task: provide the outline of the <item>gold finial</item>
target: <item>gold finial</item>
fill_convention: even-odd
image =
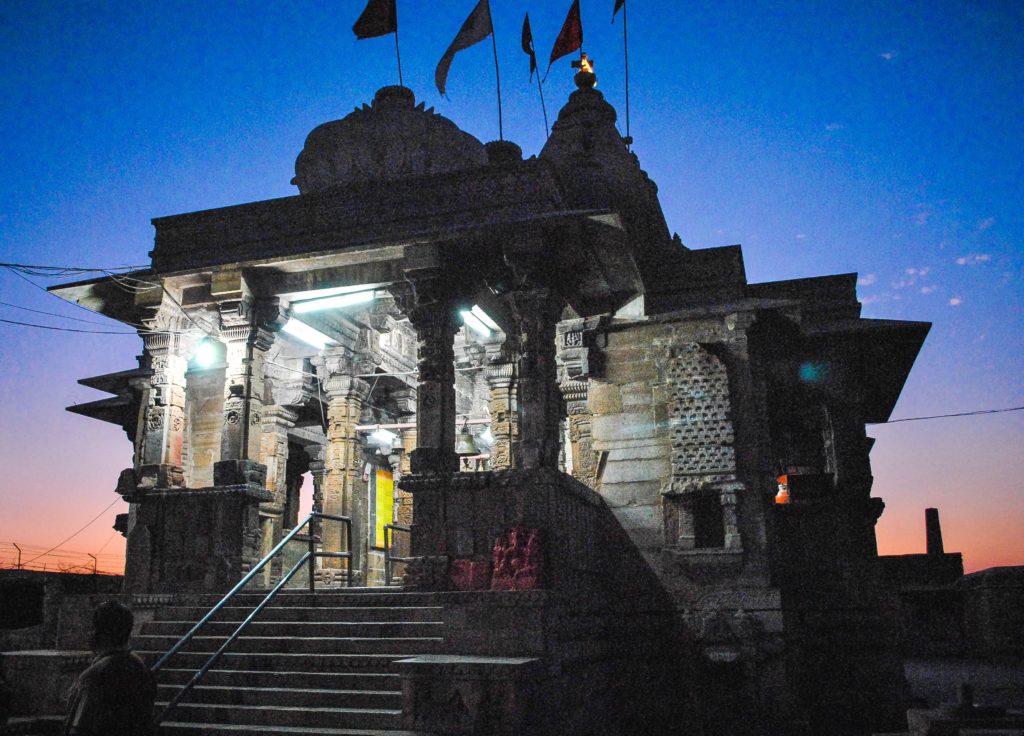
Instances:
[[[572,61],[572,67],[579,70],[574,77],[574,81],[579,89],[591,89],[596,87],[597,79],[594,71],[593,60],[585,53],[581,52],[580,59]]]

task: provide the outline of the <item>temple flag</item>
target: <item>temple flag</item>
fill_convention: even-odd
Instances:
[[[463,25],[447,50],[440,60],[435,71],[435,82],[440,94],[444,96],[448,73],[455,54],[483,40],[493,33],[489,4],[488,0],[480,0]]]
[[[548,71],[554,61],[582,47],[583,39],[583,32],[580,14],[579,0],[573,0],[562,28],[555,41],[550,57]]]
[[[615,18],[620,9],[625,5],[625,0],[615,0],[613,11],[612,22],[613,23],[615,22]]]
[[[396,0],[369,0],[364,10],[351,29],[359,40],[386,35],[392,33],[397,33],[397,23]]]
[[[530,68],[530,81],[532,82],[533,73],[537,70],[537,65],[532,34],[528,13],[524,17],[521,42],[523,51],[529,56]]]

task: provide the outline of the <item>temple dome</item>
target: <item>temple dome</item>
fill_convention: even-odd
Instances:
[[[294,183],[303,194],[356,183],[393,181],[479,167],[487,164],[487,155],[483,143],[461,130],[451,121],[420,104],[416,106],[413,92],[406,87],[390,86],[378,90],[371,105],[364,105],[342,119],[320,125],[309,134],[296,161]]]

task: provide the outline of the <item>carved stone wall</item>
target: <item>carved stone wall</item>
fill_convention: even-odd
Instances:
[[[666,491],[666,543],[685,549],[720,547],[724,549],[737,551],[742,548],[736,511],[737,493],[744,490],[736,475],[735,435],[731,418],[732,409],[727,370],[721,360],[706,348],[696,342],[688,342],[672,349],[665,373],[668,402],[668,424],[672,447],[672,479]]]

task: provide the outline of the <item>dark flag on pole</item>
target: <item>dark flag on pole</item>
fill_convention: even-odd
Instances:
[[[533,73],[537,70],[537,64],[532,34],[528,14],[527,12],[524,19],[521,42],[523,51],[529,56],[530,68],[530,81],[532,82]]]
[[[549,61],[548,71],[555,60],[581,48],[583,41],[583,32],[580,14],[579,0],[573,0],[562,28],[555,41]]]
[[[352,27],[354,33],[359,40],[377,37],[397,32],[397,23],[396,0],[369,0],[364,10]]]
[[[444,96],[448,73],[456,53],[484,40],[487,36],[493,33],[490,11],[488,0],[480,0],[477,5],[465,21],[455,38],[437,65],[435,72],[435,82],[440,94]]]
[[[613,11],[612,22],[613,24],[616,16],[619,11],[625,4],[625,0],[615,0]]]
[[[538,69],[536,58],[535,49],[530,25],[528,13],[524,17],[521,42],[523,51],[529,56],[530,68],[530,81],[532,81],[533,74],[537,70],[538,87],[544,120],[546,137],[549,135],[549,129],[543,95],[542,82]]]

